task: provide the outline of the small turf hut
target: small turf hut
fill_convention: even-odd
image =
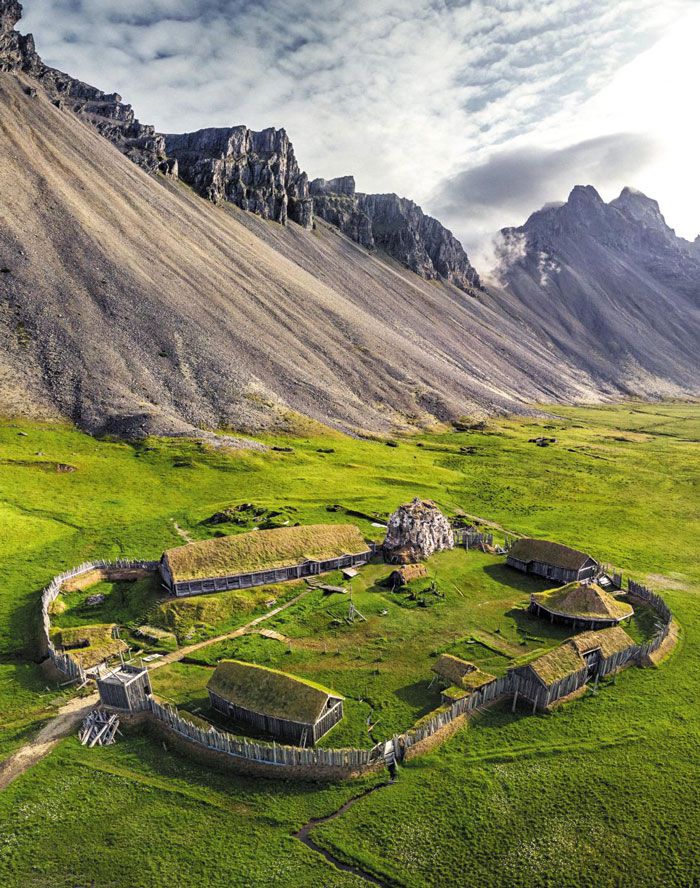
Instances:
[[[508,552],[507,559],[508,565],[524,572],[559,581],[563,584],[595,578],[599,570],[599,564],[588,554],[555,542],[528,538],[516,540]]]
[[[267,667],[235,660],[221,660],[217,666],[207,686],[212,706],[238,723],[270,736],[279,741],[293,745],[312,746],[343,718],[343,699],[340,695],[313,682]]]
[[[413,580],[428,577],[427,567],[423,564],[417,563],[415,564],[408,564],[396,569],[392,571],[388,579],[388,585],[392,587],[401,587],[406,585]]]
[[[199,541],[165,551],[160,562],[160,573],[167,588],[177,596],[209,593],[291,580],[319,574],[326,571],[365,564],[373,553],[355,524],[331,524],[282,527]]]
[[[594,583],[584,583],[574,582],[560,588],[531,595],[530,611],[537,616],[549,618],[551,622],[558,622],[572,625],[576,628],[599,629],[616,625],[633,615],[633,608],[627,603],[619,600]]]
[[[475,664],[450,654],[443,654],[438,659],[432,669],[441,680],[443,685],[442,696],[443,703],[451,703],[469,694],[493,680],[494,676],[480,670]]]

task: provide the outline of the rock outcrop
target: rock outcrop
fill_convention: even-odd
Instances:
[[[106,93],[44,64],[37,52],[32,34],[22,35],[14,29],[22,14],[22,5],[14,0],[0,0],[0,71],[12,71],[29,75],[41,84],[56,106],[73,112],[94,127],[130,159],[150,172],[159,170],[173,176],[177,169],[166,161],[164,137],[156,133],[153,126],[141,124],[136,118],[133,110],[117,93]]]
[[[299,169],[292,145],[284,129],[269,128],[259,132],[253,131],[242,125],[229,128],[209,128],[190,133],[165,135],[165,145],[168,156],[177,160],[180,177],[204,197],[216,203],[225,200],[262,217],[284,224],[290,219],[306,229],[313,226],[313,204],[310,195],[307,175]]]
[[[415,498],[412,502],[400,506],[390,517],[387,527],[387,532],[383,547],[385,559],[391,563],[408,564],[427,559],[435,552],[454,548],[454,537],[449,522],[434,502]]]
[[[437,220],[423,213],[422,209],[412,201],[393,194],[365,194],[356,192],[354,178],[350,175],[330,180],[314,179],[311,186],[315,213],[329,223],[336,226],[353,240],[371,250],[379,248],[422,277],[429,280],[441,278],[470,293],[481,287],[479,276],[459,241]]]

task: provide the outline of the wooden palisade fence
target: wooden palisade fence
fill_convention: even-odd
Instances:
[[[505,697],[524,698],[533,704],[533,710],[543,709],[578,690],[589,680],[587,668],[569,675],[548,689],[513,671],[484,685],[436,714],[424,723],[369,749],[338,749],[289,746],[245,739],[220,731],[213,727],[205,729],[188,721],[171,706],[162,704],[151,697],[144,697],[142,710],[188,741],[219,753],[276,768],[289,766],[357,773],[375,766],[384,759],[386,746],[393,744],[396,758],[402,760],[407,750],[441,731],[457,719]],[[49,606],[58,596],[65,581],[92,570],[125,569],[156,570],[157,561],[100,561],[85,563],[54,578],[42,593],[43,642],[56,667],[71,679],[87,680],[86,672],[68,655],[55,650],[50,638]],[[648,603],[658,614],[660,626],[650,640],[643,644],[634,644],[598,662],[597,677],[603,677],[633,663],[640,664],[664,642],[671,628],[672,614],[662,597],[632,580],[628,580],[628,593]],[[479,534],[479,544],[488,538]]]
[[[40,640],[42,652],[47,654],[54,664],[56,668],[70,680],[82,682],[86,681],[87,675],[79,663],[68,654],[64,652],[57,651],[51,639],[49,608],[61,592],[63,584],[69,580],[95,570],[128,570],[132,569],[151,570],[156,571],[158,562],[138,560],[134,561],[126,560],[108,561],[100,560],[92,562],[86,562],[55,576],[42,593],[41,604],[41,615]]]

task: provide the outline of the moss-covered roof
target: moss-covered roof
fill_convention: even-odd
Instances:
[[[585,553],[555,542],[528,538],[524,538],[516,541],[510,549],[508,554],[520,561],[527,563],[533,561],[541,562],[565,569],[578,570],[592,557]]]
[[[550,686],[571,674],[587,667],[581,654],[574,645],[567,641],[533,660],[525,667],[518,668],[530,668],[535,674],[546,686]]]
[[[450,683],[450,685],[469,690],[473,690],[492,680],[494,676],[480,670],[472,663],[450,654],[442,654],[431,669],[442,678]]]
[[[600,647],[602,657],[606,658],[627,648],[634,644],[633,640],[620,626],[614,626],[594,631],[589,631],[578,634],[569,640],[582,655]]]
[[[367,551],[368,547],[357,527],[351,524],[332,524],[284,527],[204,540],[171,549],[164,554],[175,582],[209,578],[292,566],[308,560],[324,561],[350,554],[359,554]]]
[[[615,598],[595,583],[585,584],[574,582],[557,589],[533,594],[532,598],[541,607],[553,613],[586,619],[609,620],[622,620],[632,615],[633,609],[630,605]]]
[[[206,687],[216,695],[240,707],[257,713],[306,724],[314,724],[325,710],[329,697],[342,699],[341,695],[311,681],[270,668],[237,660],[222,660],[218,664]]]
[[[54,643],[66,649],[67,653],[85,669],[90,668],[119,653],[127,650],[126,643],[112,634],[117,624],[93,624],[75,627],[65,627],[52,633],[52,639]]]
[[[579,633],[555,648],[519,667],[517,669],[530,668],[542,680],[545,685],[550,686],[568,675],[579,671],[587,666],[583,655],[600,648],[602,657],[606,658],[627,648],[635,642],[619,625],[598,630]]]

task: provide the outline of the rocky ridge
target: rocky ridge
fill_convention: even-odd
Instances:
[[[243,125],[229,128],[209,128],[190,133],[165,135],[165,146],[168,156],[177,162],[180,177],[204,197],[215,203],[225,200],[262,217],[283,224],[289,219],[307,229],[313,226],[313,207],[306,173],[302,172],[296,160],[293,147],[284,129],[269,128],[259,132],[253,131]]]
[[[383,549],[386,560],[392,563],[411,563],[427,559],[435,552],[454,548],[454,537],[452,529],[447,519],[433,501],[416,497],[409,503],[401,505],[391,516],[388,523]]]
[[[307,174],[299,168],[291,141],[284,129],[252,130],[243,125],[223,128],[207,128],[192,133],[162,135],[136,119],[133,109],[117,93],[107,93],[44,64],[36,51],[32,34],[24,36],[14,29],[22,14],[22,5],[14,0],[0,0],[0,71],[22,72],[38,81],[57,107],[74,112],[143,169],[182,179],[204,197],[215,203],[226,201],[266,219],[285,224],[290,220],[309,230],[314,226],[314,213],[369,250],[380,249],[426,280],[444,279],[470,294],[480,287],[479,277],[458,240],[436,220],[424,214],[414,202],[393,194],[370,195],[356,193],[352,175],[328,181],[316,179],[311,190]]]
[[[131,106],[124,103],[118,93],[106,93],[45,64],[37,52],[32,34],[22,35],[14,29],[22,15],[22,5],[14,0],[0,0],[0,71],[22,73],[38,81],[57,107],[72,111],[96,129],[130,159],[150,172],[160,171],[172,175],[177,173],[176,166],[166,158],[164,137],[156,133],[153,126],[141,124],[136,118]]]
[[[316,179],[311,182],[311,190],[315,213],[329,223],[337,227],[350,238],[370,250],[381,249],[426,280],[443,279],[470,294],[481,287],[479,276],[459,241],[437,220],[423,213],[422,209],[411,200],[393,194],[367,194],[356,192],[354,178],[350,175],[330,180]]]
[[[656,202],[640,192],[626,187],[616,199],[606,203],[592,186],[575,186],[565,203],[546,207],[532,214],[522,227],[503,229],[499,281],[505,292],[494,291],[497,299],[512,315],[535,325],[556,349],[596,376],[603,391],[615,389],[632,393],[640,388],[657,397],[677,396],[688,387],[693,388],[699,371],[697,343],[700,339],[700,252],[694,243],[677,236],[665,221]]]

